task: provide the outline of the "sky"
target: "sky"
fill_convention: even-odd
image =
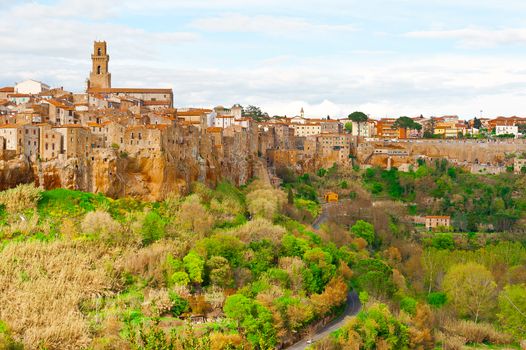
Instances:
[[[34,1],[0,0],[0,86],[11,86],[18,81],[33,79],[76,92],[83,92],[91,66],[90,58],[94,40],[108,41],[113,87],[173,87],[175,107],[212,107],[218,105],[230,106],[236,103],[259,106],[271,115],[297,115],[302,107],[308,117],[344,117],[357,109],[375,117],[459,115],[463,118],[526,115],[526,0],[323,0],[128,0],[118,1],[96,0],[64,0]]]

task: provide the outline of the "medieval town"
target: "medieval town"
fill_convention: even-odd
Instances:
[[[255,106],[197,106],[193,108],[177,108],[172,89],[112,87],[109,65],[109,49],[107,43],[98,41],[93,44],[92,66],[85,91],[78,94],[34,80],[22,81],[13,86],[0,88],[0,190],[31,182],[45,189],[61,187],[104,194],[111,197],[133,196],[149,200],[160,200],[167,193],[174,191],[185,192],[193,181],[201,181],[213,185],[224,179],[241,186],[254,176],[264,176],[276,184],[280,181],[275,172],[282,167],[288,167],[299,173],[337,165],[343,167],[364,167],[378,166],[388,169],[395,167],[404,172],[417,167],[420,159],[439,159],[443,158],[474,173],[493,174],[509,171],[521,172],[526,163],[522,155],[526,148],[522,135],[526,132],[526,118],[512,117],[475,118],[465,121],[456,116],[377,118],[356,111],[343,120],[331,117],[313,118],[303,109],[295,116],[268,116]]]

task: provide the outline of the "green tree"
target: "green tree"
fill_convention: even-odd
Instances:
[[[232,270],[227,259],[223,257],[219,256],[212,256],[206,263],[209,279],[212,284],[223,288],[230,287],[233,283],[233,275]]]
[[[352,133],[352,122],[347,122],[344,124],[344,128],[347,133]]]
[[[478,129],[480,129],[482,127],[482,123],[481,120],[476,117],[475,117],[473,121],[473,128]]]
[[[357,237],[363,238],[367,241],[369,245],[373,244],[375,240],[375,236],[374,227],[373,225],[367,222],[362,220],[358,220],[351,228],[351,233]]]
[[[393,123],[392,128],[395,129],[403,129],[407,132],[408,128],[410,130],[420,130],[422,129],[422,125],[416,122],[412,119],[408,117],[404,116],[400,117]]]
[[[183,259],[183,263],[185,268],[192,283],[200,284],[203,282],[204,268],[205,263],[203,259],[195,252],[191,250]]]
[[[526,338],[526,285],[522,284],[522,285],[507,285],[500,294],[498,299],[499,303],[499,310],[498,317],[501,324],[504,328],[518,338],[522,339]]]
[[[455,265],[450,268],[444,278],[443,287],[452,306],[462,315],[471,316],[476,323],[481,316],[488,315],[495,305],[496,284],[490,271],[478,263],[468,262],[469,263]]]
[[[287,193],[287,201],[289,205],[295,204],[294,203],[294,197],[293,192],[291,187],[289,187]]]
[[[165,229],[165,223],[161,217],[154,211],[150,211],[144,219],[141,230],[142,242],[144,245],[148,245],[160,239],[164,236],[165,232],[164,227]]]
[[[267,114],[262,112],[262,111],[259,107],[251,105],[247,106],[247,107],[243,108],[243,116],[246,117],[250,118],[258,122],[260,122],[266,119],[268,119],[268,115]]]
[[[254,349],[259,349],[264,350],[274,348],[276,344],[276,333],[273,327],[273,322],[272,313],[266,308],[258,302],[248,298],[241,294],[234,294],[226,299],[224,307],[224,311],[226,316],[231,319],[237,321],[239,327],[243,329],[248,340],[252,345]]]
[[[352,120],[353,122],[357,123],[358,127],[358,137],[360,137],[361,136],[362,124],[367,122],[369,118],[365,113],[357,111],[355,111],[348,116],[348,119]]]

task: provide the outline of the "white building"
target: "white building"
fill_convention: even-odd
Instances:
[[[352,124],[352,135],[355,136],[365,137],[366,138],[373,137],[375,133],[376,128],[374,122],[369,120],[369,121],[362,123],[358,123],[353,121]]]
[[[39,94],[50,89],[50,86],[41,82],[33,80],[26,80],[24,81],[16,84],[15,87],[15,93],[20,94],[27,94],[34,95]]]
[[[295,136],[302,137],[317,135],[321,134],[321,124],[319,123],[306,123],[304,124],[291,124],[290,127],[292,127],[295,131]]]
[[[234,117],[232,116],[217,116],[215,119],[215,127],[226,128],[227,128],[233,125],[234,123]]]
[[[516,136],[519,134],[518,127],[518,126],[497,125],[496,128],[496,134],[497,136],[500,135],[512,134]]]

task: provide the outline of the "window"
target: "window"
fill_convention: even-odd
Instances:
[[[97,55],[99,56],[103,55],[102,54],[101,48],[98,48],[97,51]]]
[[[101,67],[100,64],[97,68],[97,74],[99,74],[100,76],[101,72]]]

